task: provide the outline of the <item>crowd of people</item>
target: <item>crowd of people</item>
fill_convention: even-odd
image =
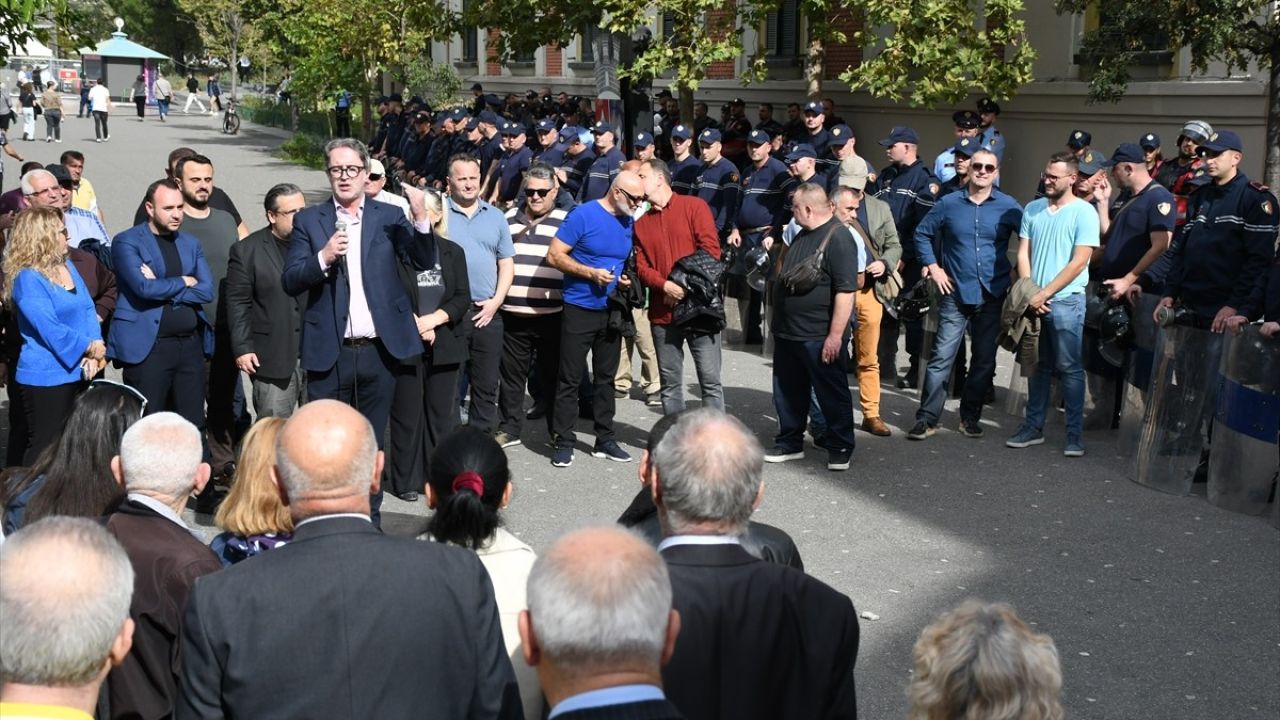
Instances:
[[[131,228],[109,236],[78,151],[47,167],[24,165],[20,189],[3,195],[3,359],[11,410],[0,559],[0,690],[7,717],[43,716],[35,705],[65,706],[104,717],[379,717],[429,709],[432,717],[855,718],[859,620],[851,600],[810,576],[787,532],[749,519],[764,494],[764,464],[803,460],[807,431],[832,472],[851,468],[858,434],[891,436],[879,411],[882,383],[921,390],[910,441],[934,435],[948,395],[958,396],[960,433],[981,438],[999,344],[1016,350],[1030,384],[1024,422],[1006,446],[1041,444],[1055,381],[1066,413],[1065,456],[1082,456],[1088,285],[1131,307],[1146,292],[1190,325],[1221,333],[1258,320],[1266,337],[1280,332],[1276,197],[1241,173],[1241,138],[1193,119],[1180,129],[1177,158],[1164,159],[1154,132],[1103,155],[1083,130],[1046,158],[1037,199],[1024,206],[998,186],[1006,146],[992,100],[954,114],[956,141],[927,166],[915,130],[899,126],[880,141],[888,161],[879,171],[857,154],[854,130],[824,101],[790,105],[785,125],[764,105],[753,128],[736,100],[717,124],[701,105],[692,126],[680,123],[671,97],[623,155],[619,128],[566,97],[499,101],[476,86],[476,106],[433,111],[391,95],[371,143],[339,137],[324,148],[330,197],[309,206],[299,186],[279,183],[263,197],[264,226],[254,232],[216,181],[213,158],[179,147],[144,194]],[[1061,717],[1057,652],[1006,606],[968,603],[926,629],[916,647],[912,718]],[[512,492],[506,450],[529,440],[541,420],[554,468],[575,463],[579,419],[591,421],[593,458],[625,464],[634,458],[618,441],[613,416],[638,383],[635,399],[662,411],[637,464],[643,487],[614,527],[569,533],[540,555],[501,526]],[[728,298],[735,299],[745,345],[771,340],[777,433],[763,443],[727,410],[721,368]],[[420,541],[382,536],[380,510],[385,490],[434,511]],[[193,536],[182,517],[189,499],[222,530],[208,547]],[[697,377],[701,406],[685,409],[685,346]],[[849,375],[855,375],[861,419],[857,424]],[[896,367],[901,334],[909,367]]]

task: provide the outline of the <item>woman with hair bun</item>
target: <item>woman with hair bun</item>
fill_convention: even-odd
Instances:
[[[537,556],[532,549],[502,527],[501,510],[507,507],[513,490],[506,453],[490,434],[464,425],[444,437],[436,446],[430,460],[426,491],[428,507],[434,510],[423,538],[459,546],[475,551],[488,572],[493,585],[507,651],[515,668],[526,718],[542,717],[542,696],[536,673],[521,659],[517,617],[526,607],[526,582]]]

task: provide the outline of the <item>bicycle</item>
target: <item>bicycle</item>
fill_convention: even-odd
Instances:
[[[226,134],[235,134],[239,131],[241,122],[238,113],[238,104],[235,98],[228,97],[226,100],[226,106],[221,131]]]

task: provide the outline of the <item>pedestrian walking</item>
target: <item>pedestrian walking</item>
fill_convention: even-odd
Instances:
[[[39,104],[46,122],[46,143],[55,141],[61,144],[61,124],[63,116],[62,101],[61,95],[57,90],[54,81],[49,81],[44,92],[41,96]]]
[[[109,140],[108,117],[111,103],[110,92],[105,83],[105,79],[99,79],[89,93],[91,108],[94,120],[96,142],[104,142]]]
[[[184,114],[189,114],[192,103],[195,103],[199,108],[199,113],[205,114],[208,110],[199,97],[199,82],[193,72],[188,77],[186,81],[186,87],[188,91],[187,99],[183,109]]]
[[[35,140],[35,121],[37,105],[36,98],[32,84],[28,82],[20,87],[19,101],[23,122],[23,132],[22,139],[26,141]]]
[[[213,115],[215,111],[221,112],[223,109],[220,98],[221,93],[219,81],[216,75],[210,74],[207,81],[206,90],[210,98],[209,114]]]
[[[145,116],[145,109],[147,101],[147,89],[144,75],[139,74],[136,79],[131,91],[131,96],[136,108],[137,117],[139,121],[143,121]]]
[[[159,115],[162,122],[165,122],[165,118],[169,113],[172,100],[173,89],[171,83],[163,76],[161,72],[157,71],[156,78],[152,85],[152,94],[156,101]]]

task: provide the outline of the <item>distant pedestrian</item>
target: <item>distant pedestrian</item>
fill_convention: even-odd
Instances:
[[[194,73],[191,73],[186,80],[186,87],[188,91],[187,99],[183,109],[184,114],[189,114],[191,106],[193,102],[199,107],[199,112],[203,114],[208,111],[199,97],[199,82]]]
[[[19,102],[23,121],[23,132],[22,139],[27,142],[35,139],[36,97],[32,84],[28,82],[20,86]]]
[[[94,122],[96,142],[104,142],[109,140],[108,119],[111,103],[110,92],[105,83],[105,79],[99,79],[95,85],[90,91],[89,95]]]
[[[131,96],[136,108],[136,111],[139,121],[143,121],[145,116],[145,109],[147,101],[147,89],[144,75],[139,74],[136,79],[132,87]]]
[[[221,112],[223,109],[220,99],[221,91],[219,81],[216,75],[210,74],[208,77],[206,90],[210,98],[210,103],[209,112],[211,116],[215,111]]]
[[[152,94],[156,100],[159,116],[163,123],[169,112],[173,97],[173,91],[172,86],[168,79],[164,77],[160,71],[157,71],[155,80],[152,85]]]
[[[0,130],[7,131],[11,122],[15,119],[14,107],[10,98],[6,83],[0,82]]]
[[[49,81],[45,90],[40,99],[40,106],[46,122],[46,143],[55,141],[61,144],[61,124],[63,116],[62,101],[61,95],[57,90],[54,81]]]
[[[87,117],[90,115],[89,100],[89,92],[91,85],[91,81],[85,80],[80,83],[78,92],[80,101],[77,116],[79,118]]]

